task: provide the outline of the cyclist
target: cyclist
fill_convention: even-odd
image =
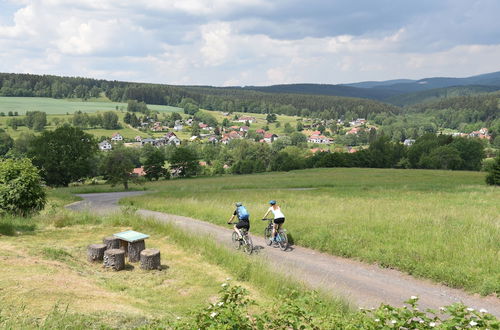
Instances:
[[[282,225],[285,221],[285,216],[282,212],[280,208],[280,207],[275,200],[270,200],[272,201],[269,201],[270,206],[269,208],[263,217],[264,219],[271,212],[272,212],[274,216],[272,237],[271,240],[274,241],[276,240],[276,235],[278,231],[281,227]]]
[[[240,230],[241,228],[245,228],[248,232],[249,231],[250,225],[249,214],[245,207],[243,206],[241,202],[236,202],[238,203],[235,203],[236,208],[233,214],[229,220],[227,224],[231,224],[232,220],[237,216],[239,220],[239,222],[235,224],[234,229],[237,234],[238,234],[240,240],[241,238],[242,240],[242,234]]]

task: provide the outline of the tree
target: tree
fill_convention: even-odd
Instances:
[[[28,152],[29,156],[33,157],[33,162],[37,167],[41,169],[43,176],[48,185],[55,186],[66,186],[71,182],[87,177],[92,171],[92,160],[97,151],[97,143],[92,135],[86,133],[79,128],[64,125],[53,131],[44,131],[41,135],[34,138],[31,142],[28,148]]]
[[[297,122],[296,126],[296,130],[299,132],[303,131],[304,127],[303,129],[303,125],[302,122],[298,121],[300,122]]]
[[[105,112],[102,117],[102,127],[105,129],[110,129],[108,130],[120,128],[119,127],[118,122],[118,117],[116,113],[112,111],[107,111],[109,112]]]
[[[30,111],[26,112],[25,124],[28,128],[33,129],[37,131],[40,131],[44,129],[44,128],[47,124],[47,119],[46,114],[45,112],[35,111]]]
[[[486,183],[490,185],[495,185],[500,186],[500,155],[498,155],[495,159],[493,165],[492,165],[486,178]]]
[[[3,156],[13,147],[14,143],[13,139],[7,134],[4,130],[0,129],[0,156]]]
[[[277,119],[276,115],[271,113],[266,116],[267,123],[272,123],[276,121]]]
[[[170,164],[170,168],[174,170],[180,176],[185,176],[187,177],[195,175],[199,172],[200,168],[198,156],[194,150],[192,150],[187,147],[177,147],[172,153],[168,159]]]
[[[293,146],[297,146],[306,144],[307,142],[307,136],[302,133],[298,132],[295,132],[290,135],[291,143]]]
[[[104,175],[108,183],[113,185],[118,184],[123,184],[125,190],[128,190],[128,185],[130,181],[135,179],[132,174],[133,170],[135,167],[134,161],[135,155],[132,149],[130,149],[123,147],[117,147],[111,151],[107,152],[101,163],[101,171]]]
[[[166,159],[164,153],[159,150],[160,149],[155,149],[147,155],[147,157],[144,163],[144,169],[146,173],[146,178],[149,180],[157,180],[162,177],[169,178],[169,172],[164,166]]]
[[[46,203],[46,197],[45,192],[42,186],[42,181],[37,168],[33,165],[29,159],[7,159],[0,162],[0,211],[15,215],[26,216],[35,213],[43,209]]]

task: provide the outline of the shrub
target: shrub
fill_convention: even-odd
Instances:
[[[29,159],[21,159],[17,160],[11,159],[0,161],[0,210],[7,213],[15,215],[26,216],[37,212],[43,209],[46,203],[46,196],[38,169],[33,165]]]
[[[497,156],[494,162],[490,168],[489,167],[489,172],[486,178],[486,183],[490,185],[499,185],[500,187],[500,155],[498,156]]]

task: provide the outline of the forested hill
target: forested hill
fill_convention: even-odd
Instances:
[[[500,128],[500,92],[465,96],[460,96],[447,98],[415,105],[405,108],[403,112],[410,113],[423,113],[437,118],[440,123],[443,127],[454,128],[459,128],[461,123],[482,123],[488,127],[496,125]]]
[[[104,93],[111,101],[120,101],[135,100],[153,104],[179,106],[188,103],[211,110],[238,111],[260,113],[273,113],[291,115],[313,116],[328,119],[341,117],[347,114],[351,117],[360,117],[365,118],[380,113],[389,113],[396,114],[400,112],[400,108],[388,104],[366,99],[352,98],[324,95],[311,95],[287,93],[267,93],[239,88],[228,88],[193,86],[178,86],[101,80],[86,78],[23,74],[0,73],[0,96],[10,96],[66,98],[80,98],[84,99],[98,96]]]

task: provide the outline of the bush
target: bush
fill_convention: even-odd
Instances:
[[[18,160],[10,159],[0,161],[0,210],[13,215],[26,216],[37,212],[43,209],[46,203],[46,196],[38,169],[33,165],[29,159],[22,159]]]
[[[498,156],[497,156],[494,162],[490,167],[486,179],[486,183],[490,185],[496,185],[500,186],[500,155]]]

